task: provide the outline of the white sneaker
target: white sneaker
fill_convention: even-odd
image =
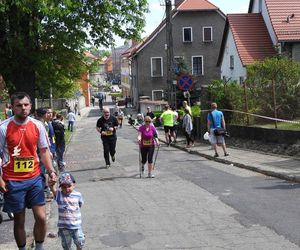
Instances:
[[[155,177],[152,173],[148,173],[147,179],[148,178],[154,178]]]

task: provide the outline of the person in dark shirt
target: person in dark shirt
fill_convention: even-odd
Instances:
[[[103,111],[103,116],[98,119],[96,125],[96,129],[101,135],[102,142],[103,144],[104,156],[106,164],[106,168],[110,168],[110,157],[111,155],[111,159],[114,163],[115,159],[116,147],[117,138],[116,134],[116,130],[118,127],[118,121],[116,117],[110,114],[110,112],[108,108],[104,108]]]
[[[65,150],[65,127],[63,121],[63,117],[61,114],[57,114],[56,117],[56,119],[52,121],[52,124],[55,136],[56,151],[57,161],[58,166],[60,171],[63,171],[65,163],[64,165],[63,157]]]
[[[145,116],[148,116],[153,120],[155,117],[154,113],[152,112],[150,107],[148,105],[147,110],[147,112]]]

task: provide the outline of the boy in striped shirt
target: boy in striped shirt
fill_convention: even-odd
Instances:
[[[56,189],[55,185],[51,186],[51,190],[58,205],[58,212],[59,216],[58,221],[58,227],[59,229],[58,234],[61,239],[61,243],[64,250],[68,250],[71,249],[72,241],[73,241],[77,248],[77,250],[80,250],[84,247],[85,237],[82,231],[81,224],[81,207],[83,203],[82,196],[80,192],[74,190],[75,186],[75,179],[70,173],[64,172],[59,178],[59,190]]]

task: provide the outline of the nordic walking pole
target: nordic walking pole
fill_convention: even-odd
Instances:
[[[153,166],[153,170],[154,170],[156,162],[156,161],[158,154],[160,146],[158,144],[157,149],[154,161]]]
[[[139,149],[139,173],[140,179],[142,176],[142,170],[141,155],[141,151],[140,144],[138,145]]]

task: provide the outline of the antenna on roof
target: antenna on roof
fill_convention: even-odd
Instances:
[[[293,14],[287,16],[286,22],[289,23],[290,23],[290,19],[294,18],[295,14],[294,16],[294,12]]]

